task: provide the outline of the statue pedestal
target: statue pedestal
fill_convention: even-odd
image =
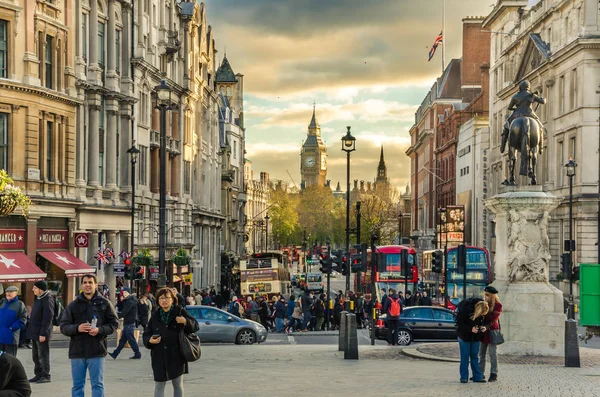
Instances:
[[[507,187],[504,192],[485,201],[485,206],[495,214],[496,231],[495,279],[494,286],[498,289],[500,299],[503,305],[503,312],[500,322],[506,342],[498,347],[501,354],[562,356],[564,352],[564,331],[565,317],[562,292],[548,283],[548,262],[550,258],[547,229],[549,218],[548,213],[558,206],[562,200],[542,191],[538,186],[526,186],[522,187]]]

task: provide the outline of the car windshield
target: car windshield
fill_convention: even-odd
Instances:
[[[409,308],[411,309],[407,309],[401,314],[404,314],[403,318],[414,319],[433,319],[433,316],[432,309],[428,308]]]

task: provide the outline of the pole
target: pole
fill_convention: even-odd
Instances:
[[[131,225],[130,248],[130,252],[131,258],[133,258],[134,252],[134,248],[135,214],[135,171],[136,161],[132,156],[131,162],[132,166],[131,179],[132,192],[131,207]],[[132,287],[135,287],[135,280],[132,280]],[[133,266],[133,262],[132,264],[129,266]],[[129,272],[129,269],[125,270]],[[139,289],[138,291],[139,295]]]
[[[346,294],[350,289],[350,280],[351,266],[350,251],[349,253],[350,245],[350,152],[347,152],[347,181],[346,204],[346,266]]]
[[[356,219],[357,223],[356,230],[356,242],[359,246],[361,243],[361,235],[360,231],[361,225],[361,202],[357,200],[356,205]],[[360,281],[361,279],[360,277],[361,273],[359,269],[356,274],[356,278],[357,282],[356,281],[358,291],[362,291],[362,285]],[[366,269],[366,264],[364,264],[364,265]]]
[[[445,50],[446,40],[445,33],[446,35],[445,28],[445,10],[446,0],[443,0],[442,24],[442,74],[444,73],[445,61]]]
[[[326,328],[329,332],[330,328],[330,324],[331,308],[330,310],[331,304],[330,306],[331,298],[330,294],[331,284],[331,270],[330,268],[327,274],[327,312],[328,314],[326,318]],[[327,244],[328,250],[328,263],[331,264],[331,246],[328,240],[328,246]]]
[[[265,217],[266,224],[265,235],[265,251],[268,251],[268,237],[269,227],[268,229],[269,221],[269,216]]]
[[[165,261],[166,247],[166,169],[167,165],[166,156],[166,138],[167,106],[163,104],[160,107],[160,171],[159,190],[159,270],[158,287],[165,287],[167,282],[165,273],[166,267]]]
[[[573,234],[572,230],[573,226],[573,175],[569,175],[569,252],[570,262],[569,266],[571,267],[569,281],[569,319],[574,319],[573,300],[573,279],[572,275],[573,261]]]
[[[376,300],[376,288],[375,277],[377,269],[377,265],[376,260],[377,257],[376,252],[375,240],[375,235],[372,235],[371,238],[371,297],[371,306],[372,304],[371,313],[369,313],[371,324],[370,322],[371,332],[371,346],[375,345],[375,322],[376,306],[375,308]]]
[[[598,204],[597,225],[597,263],[600,263],[600,178],[598,184]],[[598,129],[599,127],[598,136],[598,165],[599,179],[600,177],[600,90],[597,90],[596,93],[599,94],[599,102]]]
[[[400,209],[399,218],[398,233],[399,231],[398,244],[398,245],[402,245],[402,224],[403,218],[402,209]]]

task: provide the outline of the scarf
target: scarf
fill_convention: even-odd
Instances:
[[[166,312],[161,308],[157,309],[159,310],[159,317],[160,321],[166,325],[168,325],[172,313],[174,308],[174,306],[173,304],[168,312]]]

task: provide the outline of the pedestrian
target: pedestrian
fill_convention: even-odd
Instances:
[[[469,361],[473,375],[472,380],[477,383],[485,383],[482,373],[479,368],[478,355],[480,342],[483,338],[486,331],[485,322],[485,318],[489,308],[488,303],[476,298],[470,298],[459,303],[458,308],[458,312],[456,321],[458,338],[460,353],[460,383],[467,383],[469,379]]]
[[[323,327],[325,319],[325,294],[321,293],[315,301],[314,306],[315,318],[316,316],[315,331],[319,331],[323,330]]]
[[[399,291],[397,292],[400,300],[403,307],[405,307],[405,299],[404,299],[402,291]]]
[[[212,302],[213,302],[211,297],[212,296],[205,292],[202,301],[202,305],[205,306],[212,306]]]
[[[383,312],[386,313],[386,319],[388,335],[388,346],[394,346],[398,344],[398,328],[399,318],[402,311],[402,306],[399,298],[394,289],[390,288],[389,290],[390,294],[383,309]]]
[[[370,321],[372,317],[373,307],[373,302],[371,293],[367,293],[366,295],[365,293],[364,306],[365,315],[364,313],[364,319],[370,322]]]
[[[73,385],[71,393],[72,397],[83,397],[87,372],[89,371],[92,393],[92,397],[104,397],[104,363],[107,352],[107,337],[115,332],[119,324],[118,318],[112,303],[101,295],[97,290],[98,286],[96,276],[92,274],[82,275],[81,284],[82,292],[69,304],[61,318],[60,325],[61,333],[70,337],[69,351],[68,355],[71,362],[71,370]]]
[[[231,314],[237,317],[240,317],[240,308],[241,304],[237,301],[237,296],[234,295],[232,298],[227,311]]]
[[[48,289],[47,281],[40,280],[34,283],[32,290],[35,298],[31,312],[28,330],[28,336],[32,341],[33,345],[32,354],[32,359],[34,363],[34,377],[28,380],[29,382],[36,383],[47,383],[51,381],[50,368],[50,354],[49,343],[53,333],[53,322],[55,307],[55,300]]]
[[[25,304],[19,300],[18,295],[19,289],[15,286],[10,286],[5,289],[5,298],[0,301],[0,349],[6,353],[16,357],[17,353],[19,339],[20,329],[25,326],[27,319],[27,310]]]
[[[184,306],[186,303],[185,299],[182,294],[178,292],[177,288],[172,288],[172,290],[176,296],[177,300],[177,302],[176,303],[181,306]]]
[[[138,319],[138,306],[136,297],[131,294],[131,289],[125,286],[122,290],[123,297],[122,308],[118,314],[119,318],[123,318],[123,329],[117,347],[109,356],[115,360],[128,342],[134,354],[130,359],[140,359],[141,355],[135,334],[136,322]]]
[[[312,291],[306,290],[304,294],[301,299],[301,304],[303,313],[303,317],[302,332],[307,332],[312,317],[311,310],[315,309],[313,308],[314,300],[314,295]]]
[[[0,350],[0,397],[29,397],[32,393],[30,384],[29,384],[25,370],[20,361],[15,357]]]
[[[362,329],[363,327],[364,311],[364,300],[362,297],[362,293],[358,292],[355,296],[355,310],[357,323],[357,327],[358,329]]]
[[[290,328],[293,332],[293,327],[294,323],[293,314],[295,309],[296,303],[296,298],[294,294],[291,294],[286,307],[286,312],[285,316],[288,321],[284,329],[286,333],[290,333]]]
[[[302,328],[303,324],[304,314],[302,306],[302,300],[298,299],[293,309],[291,327],[292,331],[300,331],[304,328]]]
[[[268,323],[269,311],[268,305],[263,296],[259,296],[257,299],[258,309],[258,314],[261,325],[263,325],[268,331],[270,328]]]
[[[413,302],[411,306],[422,306],[421,298],[422,298],[421,294],[418,290],[413,297]]]
[[[25,326],[20,329],[19,334],[19,339],[18,348],[25,348],[32,349],[32,342],[30,338],[28,336],[28,331],[30,319],[30,315],[32,308],[32,306],[28,305],[26,305],[27,314]]]
[[[414,305],[414,299],[410,290],[407,290],[405,296],[405,307],[415,306]]]
[[[499,299],[497,289],[492,286],[486,286],[484,290],[484,299],[488,304],[490,310],[488,312],[485,319],[485,323],[487,330],[484,335],[484,337],[479,349],[479,368],[481,373],[485,375],[486,359],[486,354],[489,350],[490,361],[491,367],[488,381],[493,382],[497,380],[498,369],[497,356],[497,345],[491,342],[491,331],[500,329],[499,319],[502,312],[502,305]]]
[[[339,329],[340,325],[341,315],[342,310],[343,312],[343,298],[341,295],[337,295],[339,296],[336,296],[333,310],[334,326],[335,329]]]
[[[199,306],[202,304],[202,298],[203,298],[200,291],[196,291],[195,294],[195,304]]]
[[[159,308],[153,312],[143,336],[143,340],[145,347],[151,350],[151,363],[155,385],[154,397],[163,397],[167,381],[172,381],[175,397],[184,397],[183,382],[183,374],[188,374],[188,365],[181,353],[180,338],[180,333],[190,334],[195,333],[200,329],[196,320],[182,306],[177,304],[177,298],[174,292],[167,288],[162,288],[157,293],[157,297]]]
[[[421,306],[431,306],[432,304],[431,298],[428,296],[427,291],[423,291],[422,293],[421,300]]]
[[[274,316],[275,314],[276,332],[278,333],[282,333],[284,329],[284,325],[286,313],[286,308],[285,297],[281,294],[278,301],[275,305]]]
[[[258,304],[253,300],[252,296],[248,296],[247,298],[247,302],[245,312],[246,318],[256,322],[258,322],[259,318],[259,313],[258,315],[259,309]]]
[[[148,298],[146,293],[139,298],[137,305],[138,311],[138,325],[141,325],[144,330],[148,323],[151,310],[148,304]]]
[[[386,288],[381,288],[381,303],[382,307],[384,306],[386,301],[388,298],[388,296],[386,292]]]

